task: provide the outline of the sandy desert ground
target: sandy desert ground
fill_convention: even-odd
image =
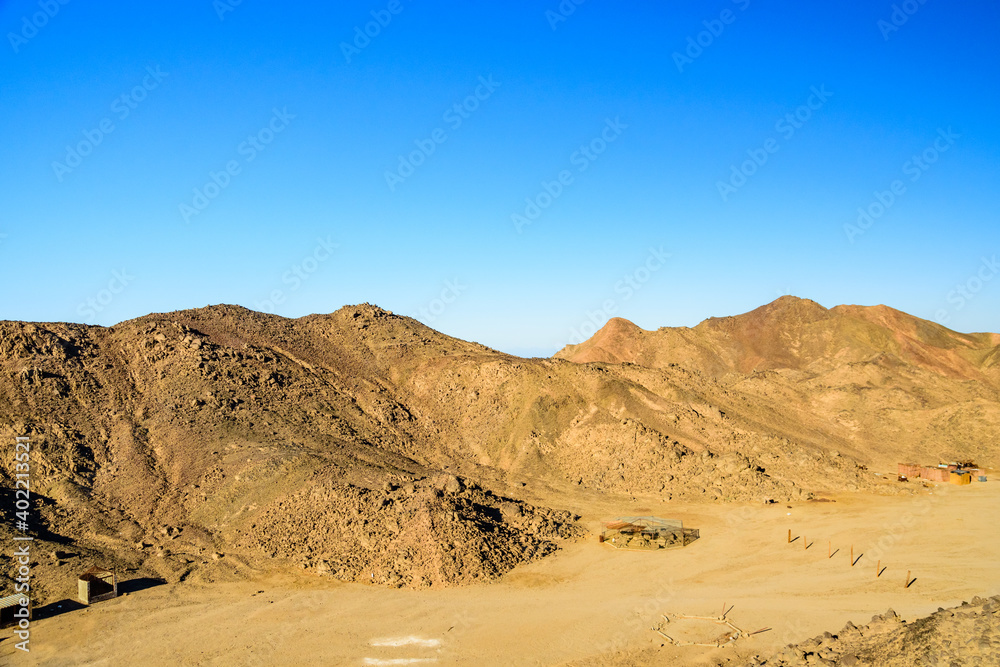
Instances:
[[[214,665],[398,664],[575,665],[745,664],[754,654],[769,655],[785,645],[827,631],[836,632],[848,621],[860,625],[891,608],[908,621],[977,596],[1000,593],[1000,535],[993,529],[1000,509],[1000,484],[988,483],[961,487],[938,485],[930,493],[901,497],[839,495],[826,502],[730,506],[662,504],[654,500],[600,500],[574,508],[593,532],[610,516],[649,513],[676,517],[701,530],[701,539],[683,549],[666,552],[624,552],[597,543],[594,533],[546,559],[520,566],[497,584],[435,590],[395,590],[313,576],[267,575],[253,581],[207,586],[187,582],[151,587],[89,608],[39,620],[33,626],[32,653],[15,657],[19,665],[209,664]],[[730,605],[729,619],[747,631],[772,628],[730,648],[672,647],[652,630],[664,612],[717,616]],[[721,629],[708,623],[683,629],[688,636],[716,637]],[[0,659],[12,665],[15,651],[10,638],[0,643]],[[558,507],[566,498],[549,497],[547,504]],[[851,568],[850,546],[861,559]],[[904,589],[906,571],[912,572],[913,584]],[[876,559],[887,569],[876,579]],[[838,551],[828,559],[828,542]],[[798,539],[787,544],[787,529]]]

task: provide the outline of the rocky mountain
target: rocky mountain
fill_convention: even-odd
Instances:
[[[996,447],[984,437],[997,431],[996,349],[987,350],[991,335],[964,336],[887,311],[824,311],[814,303],[783,300],[745,316],[710,321],[692,330],[645,332],[619,319],[610,323],[590,341],[553,359],[522,359],[448,336],[372,305],[348,306],[330,314],[288,319],[226,305],[147,316],[105,328],[62,323],[0,322],[0,432],[5,442],[29,436],[39,597],[65,593],[83,560],[116,565],[124,575],[212,581],[290,567],[350,581],[417,587],[487,582],[584,534],[571,510],[575,493],[713,502],[800,500],[838,491],[902,492],[875,478],[868,466],[895,459],[898,453],[995,459]],[[12,449],[0,459],[2,506],[11,509],[16,469]],[[843,354],[832,341],[845,332],[858,343]],[[912,325],[908,339],[882,333],[891,322],[898,333]],[[7,539],[13,523],[5,521],[0,536]]]
[[[798,437],[816,444],[847,447],[866,460],[891,468],[898,457],[932,462],[964,458],[995,462],[997,454],[996,426],[1000,423],[1000,333],[963,334],[884,306],[839,306],[827,309],[812,301],[787,296],[743,315],[709,319],[692,328],[663,328],[648,332],[621,318],[610,321],[588,341],[562,349],[555,357],[581,363],[633,364],[662,369],[681,367],[705,374],[735,392],[759,398],[773,397],[793,423],[807,428],[798,430]]]
[[[932,372],[956,380],[970,379],[997,385],[1000,380],[997,363],[1000,358],[1000,333],[962,334],[883,305],[871,307],[845,305],[827,309],[813,301],[786,296],[743,315],[708,319],[693,328],[679,327],[646,331],[621,318],[612,319],[590,339],[578,345],[570,345],[554,356],[576,362],[632,363],[659,369],[677,363],[718,377],[732,371],[744,374],[772,370],[795,370],[819,374],[852,364],[880,361]]]

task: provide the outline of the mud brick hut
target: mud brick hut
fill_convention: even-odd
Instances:
[[[18,623],[20,618],[14,615],[18,613],[23,609],[27,607],[27,614],[26,618],[30,620],[32,612],[30,598],[26,595],[22,593],[16,593],[12,595],[0,598],[0,628],[4,628],[9,627]]]
[[[942,482],[950,482],[950,472],[947,467],[932,467],[928,466],[921,469],[920,477],[931,481]]]
[[[80,601],[87,605],[97,602],[117,597],[117,580],[115,572],[95,566],[78,576],[78,596]]]

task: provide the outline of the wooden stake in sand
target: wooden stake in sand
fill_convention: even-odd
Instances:
[[[877,579],[880,575],[880,560],[877,561],[876,570],[876,577]]]
[[[829,559],[832,555],[832,541],[828,541],[828,557]]]
[[[904,583],[904,588],[908,588],[910,584],[910,577],[911,571],[907,571],[906,579]]]
[[[788,543],[791,543],[791,529],[788,529],[788,533],[787,540]]]
[[[852,543],[851,550],[851,566],[853,567],[855,563],[854,556],[854,548]]]
[[[808,542],[806,537],[804,536],[803,535],[803,540],[804,550],[807,550],[808,548]]]

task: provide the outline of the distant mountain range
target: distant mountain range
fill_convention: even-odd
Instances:
[[[1000,379],[1000,333],[963,334],[885,306],[839,306],[827,309],[812,301],[786,296],[745,314],[721,318],[711,318],[692,328],[664,328],[646,332],[625,319],[614,318],[589,340],[563,349],[554,356],[579,363],[598,361],[610,363],[626,362],[656,368],[678,363],[717,376],[730,372],[749,373],[767,370],[797,370],[820,374],[854,363],[880,359],[958,379],[979,380],[995,385]]]

